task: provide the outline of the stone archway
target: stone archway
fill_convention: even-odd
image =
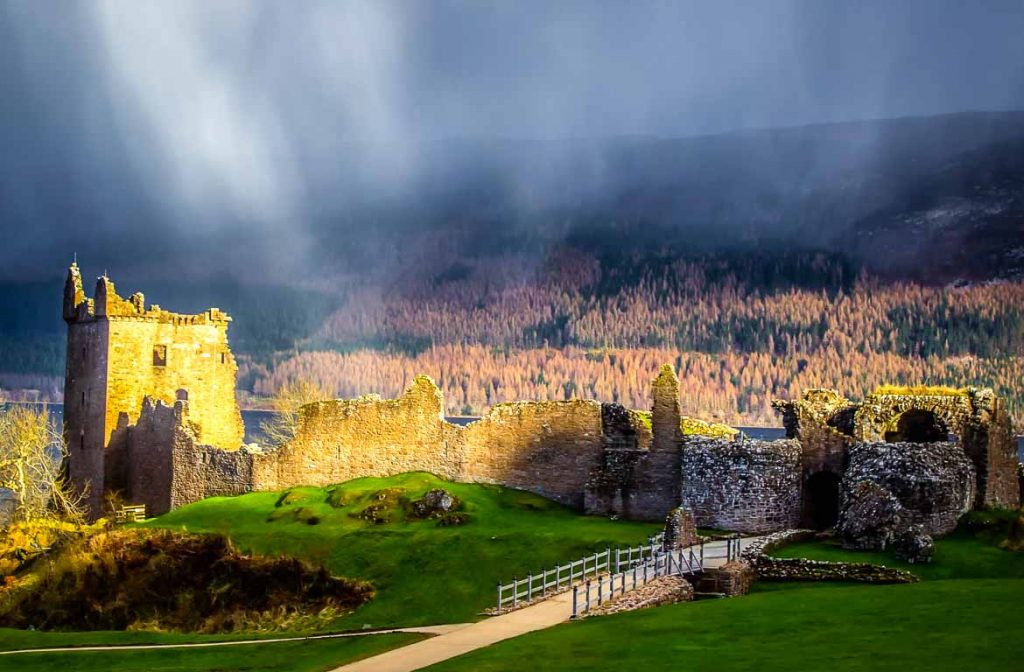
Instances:
[[[840,477],[831,471],[822,471],[811,475],[804,484],[803,511],[804,524],[816,530],[825,530],[834,527],[838,518],[839,509]]]
[[[886,442],[908,442],[919,443],[944,442],[949,440],[949,426],[933,411],[921,409],[911,409],[899,415],[889,426],[885,432],[884,437]]]

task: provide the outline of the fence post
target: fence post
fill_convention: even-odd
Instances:
[[[518,592],[518,581],[516,577],[514,577],[513,584],[513,608],[517,608]]]
[[[585,613],[589,613],[590,607],[590,590],[591,584],[590,580],[587,580],[585,585],[586,587]]]
[[[598,577],[597,582],[597,600],[598,606],[601,606],[603,602],[603,581],[601,577]]]
[[[625,573],[623,572],[624,573],[620,573],[620,586],[621,590],[620,595],[624,595],[626,591],[625,586],[626,585],[625,578]]]
[[[637,587],[637,567],[634,565],[632,568],[632,587],[634,591]]]
[[[533,583],[533,577],[532,572],[528,574],[527,580],[528,584],[527,594],[528,602],[532,601]]]
[[[578,609],[577,605],[578,595],[578,586],[573,586],[573,599],[572,612],[571,619],[578,619]]]
[[[617,546],[616,550],[615,563],[615,573],[619,572],[621,561],[620,563],[621,557],[621,548]]]
[[[497,585],[497,611],[500,615],[502,608],[502,584],[499,582]]]
[[[611,551],[610,547],[606,547],[606,568],[611,574]]]

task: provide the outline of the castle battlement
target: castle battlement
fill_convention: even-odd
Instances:
[[[232,317],[214,306],[199,314],[182,314],[165,310],[156,304],[146,307],[144,294],[138,291],[127,298],[118,295],[114,282],[105,275],[97,278],[94,294],[95,298],[90,298],[85,294],[80,270],[75,262],[69,268],[64,295],[64,318],[66,322],[85,322],[103,318],[114,320],[136,320],[178,325],[228,324]]]

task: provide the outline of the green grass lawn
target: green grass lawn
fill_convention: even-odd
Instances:
[[[1024,663],[1019,652],[1020,606],[1024,601],[1024,581],[1013,579],[976,579],[887,586],[817,587],[765,592],[727,600],[710,600],[589,619],[519,637],[428,668],[432,672],[554,671],[676,669],[698,672],[760,671],[907,672],[950,670],[1020,671]]]
[[[51,672],[60,668],[77,672],[165,672],[178,671],[201,672],[251,672],[287,670],[291,672],[321,672],[422,639],[421,635],[401,633],[359,637],[220,647],[160,650],[35,653],[0,656],[0,669],[16,669],[20,672]]]
[[[1017,651],[1020,606],[1024,598],[1024,554],[998,549],[1010,512],[978,512],[970,515],[956,533],[937,541],[934,563],[913,565],[895,560],[890,553],[847,551],[833,543],[817,541],[789,545],[774,552],[775,556],[876,563],[908,569],[925,580],[918,584],[883,586],[842,583],[758,583],[749,597],[678,605],[585,620],[517,638],[429,668],[433,672],[518,670],[527,665],[533,670],[684,669],[699,672],[826,670],[830,672],[917,671],[974,669],[992,672],[1024,669],[1024,660]]]
[[[494,603],[496,584],[606,547],[641,543],[661,525],[586,516],[533,494],[496,486],[451,483],[422,472],[387,478],[363,478],[330,488],[305,487],[289,489],[286,503],[276,506],[283,495],[271,492],[203,500],[147,522],[143,526],[225,533],[244,549],[260,553],[293,555],[324,564],[336,575],[371,580],[378,591],[374,600],[334,625],[339,628],[384,627],[471,621]],[[352,516],[379,501],[375,495],[387,489],[400,489],[404,498],[418,498],[431,488],[444,488],[462,500],[469,521],[460,526],[442,527],[434,520],[412,520],[402,507],[383,502],[394,520],[380,525]]]
[[[280,637],[289,635],[282,633],[256,635],[249,633],[217,635],[196,635],[192,634],[136,631],[129,632],[115,631],[70,632],[52,631],[30,631],[8,628],[0,628],[0,651],[24,649],[92,645],[167,644],[223,641],[235,639],[253,639],[261,637]]]
[[[981,511],[968,514],[954,534],[935,540],[936,550],[932,563],[912,564],[896,559],[890,551],[879,552],[846,550],[835,541],[810,541],[791,544],[775,550],[771,555],[782,558],[805,558],[819,560],[850,562],[867,562],[909,570],[923,580],[939,580],[977,578],[1011,578],[1024,579],[1024,553],[1015,553],[999,548],[999,543],[1005,538],[1010,519],[1016,516],[1016,511]]]

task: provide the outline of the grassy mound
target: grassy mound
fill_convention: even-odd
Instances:
[[[637,544],[661,525],[583,516],[568,508],[533,494],[497,486],[451,483],[425,473],[411,473],[389,478],[364,478],[326,488],[302,487],[285,491],[206,499],[141,525],[191,531],[223,533],[244,550],[269,555],[293,555],[325,566],[333,574],[369,580],[378,591],[374,600],[334,625],[344,627],[418,625],[472,620],[493,603],[496,584],[609,546]],[[418,517],[415,504],[434,489],[443,489],[458,500],[459,525],[444,517]],[[310,516],[316,516],[317,524],[309,524]]]
[[[432,672],[512,672],[527,668],[541,672],[619,669],[652,670],[682,669],[700,672],[827,670],[834,672],[925,672],[966,669],[1005,672],[1020,670],[1020,653],[1013,643],[1019,638],[1019,622],[1014,618],[1024,597],[1024,582],[1015,580],[962,580],[887,586],[808,588],[754,594],[742,598],[696,602],[584,620],[512,639],[428,668]]]
[[[166,629],[196,632],[214,632],[294,625],[299,620],[324,621],[355,608],[372,597],[372,588],[366,583],[336,578],[297,559],[254,557],[241,554],[220,535],[188,535],[165,530],[120,530],[96,535],[64,547],[53,555],[37,559],[18,579],[0,590],[0,625],[20,628],[98,630],[117,630],[137,628]]]

